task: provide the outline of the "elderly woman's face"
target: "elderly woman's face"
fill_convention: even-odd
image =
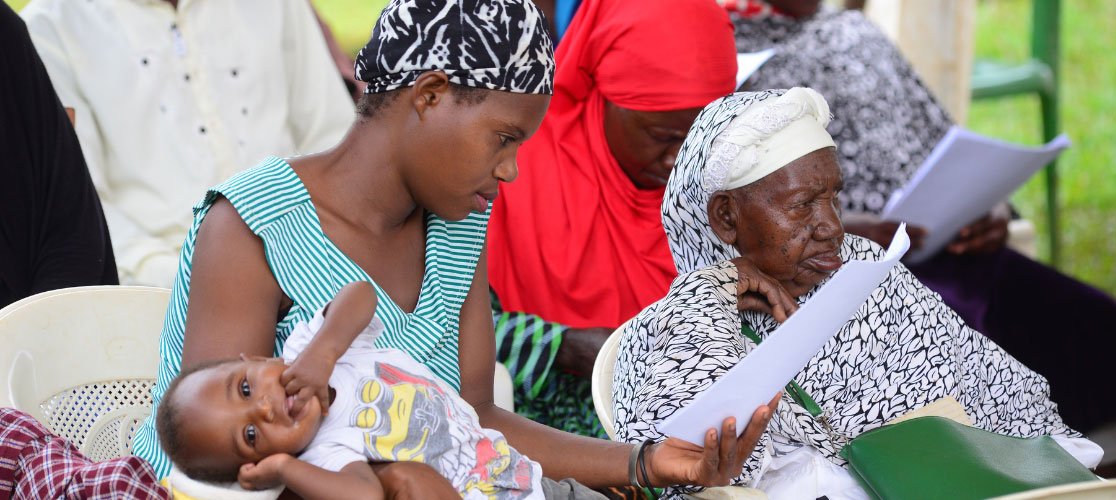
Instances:
[[[809,153],[757,182],[733,191],[737,206],[735,239],[732,243],[743,256],[750,259],[757,268],[780,282],[792,296],[797,297],[807,292],[843,265],[838,251],[845,235],[840,220],[839,192],[843,186],[835,149],[830,147]]]
[[[606,101],[604,123],[606,141],[614,158],[635,186],[641,189],[656,189],[664,187],[674,167],[677,153],[690,128],[702,108],[655,112],[637,111],[620,107]]]

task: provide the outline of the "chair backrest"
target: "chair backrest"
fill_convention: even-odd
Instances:
[[[0,406],[10,406],[29,413],[56,434],[70,440],[91,459],[102,460],[130,453],[131,440],[138,425],[150,414],[152,389],[156,376],[159,339],[170,291],[159,288],[124,286],[93,286],[70,288],[44,292],[11,304],[0,311]]]
[[[607,339],[595,359],[591,377],[591,389],[594,407],[596,413],[603,428],[606,432],[610,439],[615,439],[615,430],[613,422],[613,395],[612,391],[614,367],[618,354],[618,347],[624,331],[631,321],[630,319],[614,331]]]
[[[1116,499],[1116,481],[1102,480],[1081,482],[1043,488],[994,498],[990,500],[1087,500],[1109,500]]]
[[[494,404],[498,407],[508,411],[514,412],[514,390],[513,381],[509,372],[505,366],[496,361],[494,373],[494,388],[493,392],[494,400]]]

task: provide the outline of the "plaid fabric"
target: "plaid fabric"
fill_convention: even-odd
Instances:
[[[0,408],[0,500],[19,499],[170,499],[167,490],[157,484],[157,480],[150,465],[138,457],[130,456],[94,463],[80,453],[72,443],[51,433],[41,424],[25,413],[11,408]]]

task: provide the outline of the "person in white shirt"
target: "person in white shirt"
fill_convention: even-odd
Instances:
[[[170,287],[177,269],[179,249],[192,220],[191,208],[199,192],[268,155],[285,156],[324,150],[338,142],[352,122],[354,106],[334,66],[308,0],[124,0],[112,1],[32,0],[21,13],[63,105],[75,109],[77,134],[107,218],[122,283]]]

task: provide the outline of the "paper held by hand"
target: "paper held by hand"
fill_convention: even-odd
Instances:
[[[852,260],[844,265],[795,313],[743,359],[692,401],[659,424],[658,430],[665,435],[679,438],[701,446],[709,428],[720,430],[724,418],[736,417],[738,434],[743,432],[752,415],[758,407],[767,403],[803,368],[860,308],[909,248],[910,242],[905,230],[905,224],[901,224],[883,258],[877,261]]]
[[[900,221],[923,227],[927,232],[922,248],[911,252],[906,261],[917,264],[935,254],[951,241],[961,228],[985,215],[996,205],[1005,200],[1037,171],[1055,159],[1071,143],[1064,133],[1041,147],[1024,147],[979,135],[954,125],[936,146],[910,181],[890,198],[881,215],[884,220]]]

